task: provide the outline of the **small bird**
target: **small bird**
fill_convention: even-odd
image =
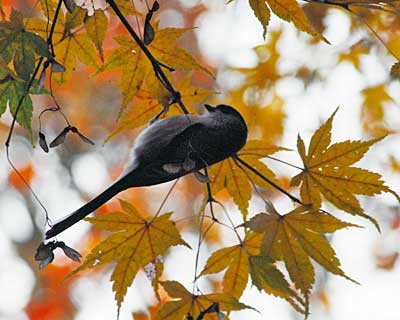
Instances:
[[[132,187],[150,186],[170,181],[191,173],[198,173],[199,170],[221,161],[236,154],[246,143],[248,130],[245,122],[240,113],[230,106],[222,104],[215,106],[205,105],[208,112],[200,115],[179,115],[156,121],[140,133],[135,142],[133,149],[131,162],[119,179],[103,192],[80,208],[53,225],[46,233],[46,239],[52,238],[81,220],[120,192]]]

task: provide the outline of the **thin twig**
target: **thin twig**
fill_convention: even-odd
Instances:
[[[202,240],[201,241],[202,237],[201,237],[204,220],[204,215],[202,215],[200,219],[199,228],[199,236],[198,240],[197,247],[195,262],[194,278],[193,281],[192,293],[195,294],[196,287],[198,290],[197,283],[197,276],[199,260],[200,249]]]
[[[324,4],[340,7],[345,10],[352,14],[363,23],[367,26],[367,27],[392,56],[398,60],[400,59],[395,53],[395,52],[390,49],[383,40],[378,34],[362,16],[353,11],[350,7],[356,7],[369,9],[376,10],[380,10],[399,16],[399,11],[393,6],[387,3],[387,7],[393,8],[394,11],[385,8],[384,4],[374,3],[366,3],[355,1],[344,3],[338,3],[334,1],[326,0],[321,1],[309,0],[304,0],[305,2]]]
[[[150,223],[154,221],[160,213],[162,209],[172,192],[179,180],[179,179],[180,178],[176,179],[166,195],[160,205],[156,213],[152,219]]]
[[[17,116],[22,106],[22,104],[24,100],[29,93],[31,87],[38,73],[40,67],[44,59],[44,57],[40,57],[40,58],[33,73],[23,94],[19,100],[16,108],[10,128],[8,136],[6,140],[5,145],[7,150],[7,154],[8,154],[8,150],[10,143],[11,137],[14,130],[15,125],[17,118]]]
[[[256,156],[270,159],[275,161],[280,162],[287,165],[300,170],[302,170],[304,169],[293,164],[288,162],[271,156],[258,153],[254,152],[244,152],[239,154],[241,156],[247,155],[250,156]]]
[[[34,71],[32,74],[23,94],[19,100],[16,108],[7,138],[5,143],[6,149],[6,157],[9,164],[21,179],[21,180],[26,186],[30,191],[33,196],[45,212],[46,222],[51,227],[51,221],[49,217],[47,209],[45,207],[23,176],[13,163],[10,158],[9,149],[11,138],[14,131],[15,126],[18,114],[22,106],[24,100],[29,94],[30,90],[42,64],[44,60],[44,56],[41,56],[38,61]],[[61,6],[62,0],[59,1],[52,24],[50,32],[47,39],[47,43],[50,47],[52,49],[52,38],[54,33],[55,25],[57,21],[59,14]],[[53,49],[52,51],[53,57],[54,55]]]
[[[357,14],[349,8],[347,10],[354,15],[363,23],[367,26],[367,27],[375,36],[392,56],[398,60],[400,60],[400,58],[396,55],[394,51],[393,51],[388,47],[384,41],[378,34],[363,17]]]
[[[221,224],[221,222],[215,217],[212,204],[214,203],[219,204],[222,208],[228,220],[231,225],[232,229],[235,233],[240,243],[242,243],[242,240],[235,227],[235,226],[228,213],[224,206],[219,201],[215,200],[213,196],[212,197],[211,183],[207,181],[207,189],[208,197],[207,201],[210,205],[210,208],[213,220],[218,223]],[[209,178],[208,171],[207,167],[204,168],[207,178]]]
[[[185,217],[175,220],[175,222],[176,224],[184,222],[187,220],[189,220],[193,219],[198,218],[198,217],[197,213],[196,215],[193,215]],[[233,231],[234,231],[234,228],[233,228],[229,225],[223,222],[219,221],[218,220],[218,224],[225,227],[230,230]],[[210,216],[205,214],[204,217],[205,218],[209,219],[212,221],[216,221]],[[214,202],[218,204],[222,207],[222,205],[220,202],[216,201]]]
[[[236,162],[236,164],[242,171],[247,177],[249,181],[253,187],[254,190],[258,195],[264,202],[264,203],[268,202],[264,199],[264,197],[260,192],[257,187],[255,183],[249,174],[242,166],[242,165]]]

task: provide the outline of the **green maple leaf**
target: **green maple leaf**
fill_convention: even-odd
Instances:
[[[10,21],[0,21],[0,55],[4,60],[7,63],[13,62],[14,69],[19,77],[25,80],[29,80],[35,67],[35,55],[46,57],[50,57],[47,44],[45,40],[39,36],[31,32],[27,31],[23,22],[22,14],[16,10],[12,9]]]
[[[80,7],[76,6],[73,12],[59,15],[53,34],[53,45],[55,53],[55,60],[65,67],[66,71],[64,72],[55,74],[54,79],[60,84],[70,80],[72,74],[76,67],[77,60],[79,60],[86,65],[97,67],[97,58],[95,48],[88,33],[82,28],[87,11]],[[35,18],[26,20],[27,30],[43,35],[47,33],[48,28],[46,20]],[[93,30],[89,27],[91,31]]]

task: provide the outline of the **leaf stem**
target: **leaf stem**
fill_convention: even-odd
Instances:
[[[304,169],[291,163],[285,161],[271,156],[265,156],[265,157],[275,161],[280,162],[289,166],[297,169],[303,171],[301,170],[305,170]]]
[[[265,181],[276,189],[283,193],[293,201],[299,204],[304,206],[303,202],[296,197],[292,195],[281,187],[266,177],[257,170],[251,166],[245,161],[241,159],[238,155],[235,155],[231,157],[233,158],[233,159],[239,162],[245,167],[251,171],[263,180]]]

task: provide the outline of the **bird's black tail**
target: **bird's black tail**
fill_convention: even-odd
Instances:
[[[70,227],[76,223],[84,218],[103,204],[120,192],[130,187],[127,183],[126,179],[123,178],[117,181],[103,192],[80,208],[58,222],[53,225],[50,230],[46,231],[46,239],[49,239],[57,235]]]

